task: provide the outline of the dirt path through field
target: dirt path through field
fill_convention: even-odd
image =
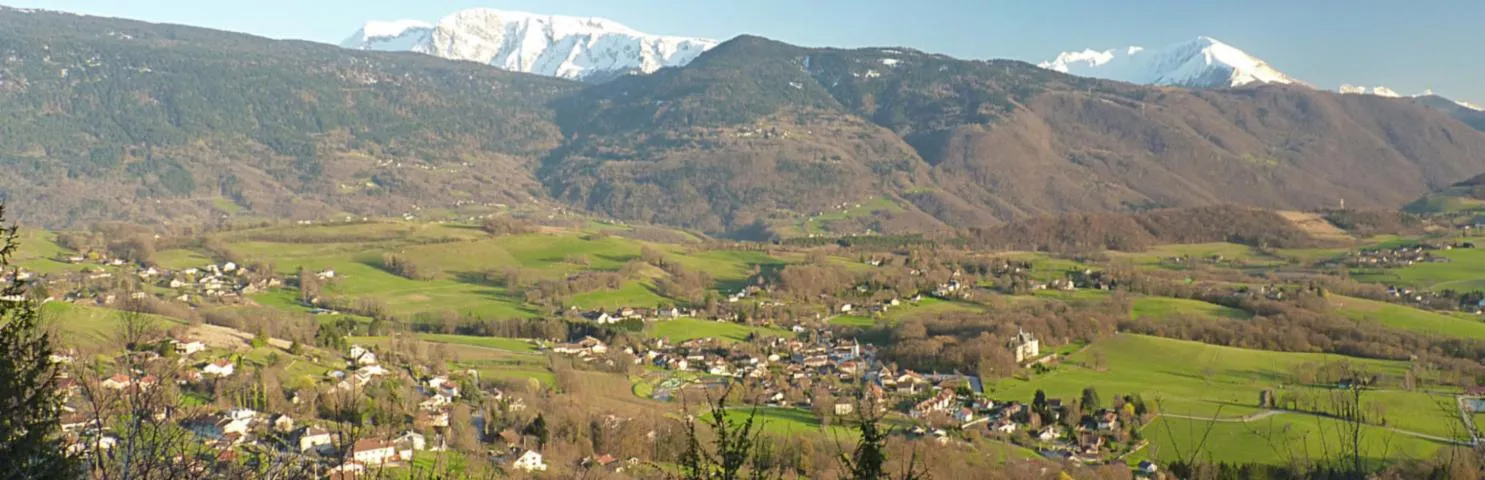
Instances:
[[[238,330],[220,326],[205,324],[187,329],[187,335],[200,340],[211,347],[233,350],[249,346],[254,335]],[[286,351],[290,348],[291,342],[281,339],[271,338],[267,341],[271,346]]]
[[[1352,241],[1353,237],[1323,218],[1320,214],[1307,212],[1291,211],[1279,211],[1278,214],[1306,233],[1319,240],[1332,241]]]

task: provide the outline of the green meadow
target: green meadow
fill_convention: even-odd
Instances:
[[[1344,441],[1344,425],[1333,419],[1305,415],[1281,414],[1247,423],[1227,422],[1212,422],[1163,416],[1144,428],[1142,435],[1151,442],[1147,448],[1129,458],[1131,464],[1143,459],[1151,459],[1160,464],[1192,458],[1214,462],[1288,464],[1292,461],[1313,461],[1334,460]],[[1448,444],[1406,435],[1375,426],[1362,426],[1361,431],[1362,456],[1371,464],[1400,459],[1428,459]]]
[[[1377,323],[1387,327],[1422,333],[1453,337],[1485,339],[1485,323],[1475,316],[1460,312],[1445,313],[1428,311],[1395,304],[1344,296],[1332,295],[1329,301],[1337,310],[1347,316],[1360,322]]]
[[[744,341],[750,334],[777,336],[785,336],[790,335],[788,331],[780,329],[750,326],[729,322],[723,322],[692,318],[681,318],[651,323],[647,328],[647,335],[651,337],[666,338],[673,342],[680,342],[693,339],[704,338],[714,338],[724,342]]]
[[[1326,354],[1277,352],[1226,347],[1131,334],[1121,334],[1092,344],[1067,358],[1050,372],[1023,379],[1010,379],[986,385],[994,398],[1028,400],[1041,388],[1050,398],[1076,399],[1084,387],[1094,387],[1107,402],[1116,395],[1139,394],[1161,412],[1205,418],[1236,418],[1260,412],[1257,403],[1262,390],[1326,396],[1330,390],[1328,386],[1296,384],[1292,372],[1305,363],[1315,367],[1344,361],[1354,368],[1398,379],[1408,367],[1406,362],[1373,360]],[[1382,406],[1389,426],[1437,436],[1456,436],[1457,415],[1446,407],[1453,398],[1448,395],[1382,390],[1367,391],[1363,402]]]
[[[1178,315],[1240,319],[1251,318],[1251,313],[1241,310],[1197,300],[1147,296],[1134,299],[1131,314],[1132,318],[1145,318],[1160,319]]]
[[[902,301],[901,305],[889,308],[886,312],[879,314],[870,314],[863,311],[859,314],[836,316],[829,322],[833,325],[861,327],[874,327],[879,319],[884,321],[891,325],[916,318],[932,317],[949,313],[975,313],[985,311],[980,305],[964,302],[939,299],[926,296],[918,302]]]
[[[42,324],[56,329],[62,344],[75,346],[93,346],[106,344],[117,339],[123,322],[119,311],[107,308],[53,301],[45,304],[41,307]],[[184,326],[185,322],[172,318],[154,315],[143,315],[152,321],[157,328],[165,329],[177,326]]]

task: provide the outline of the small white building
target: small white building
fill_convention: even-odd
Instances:
[[[541,454],[532,450],[527,450],[511,464],[513,468],[527,472],[544,471],[548,468],[544,462]]]
[[[360,365],[376,365],[378,361],[376,354],[372,352],[368,351],[363,354],[359,356],[354,357],[357,364]]]
[[[112,390],[121,390],[133,384],[131,378],[123,374],[116,374],[101,382],[101,387]]]
[[[208,347],[201,340],[187,339],[174,339],[172,342],[177,353],[181,355],[188,355],[203,351]]]
[[[357,441],[352,448],[352,457],[355,461],[371,465],[379,465],[398,460],[398,453],[392,445],[382,440],[370,439],[363,439]]]
[[[203,368],[203,374],[221,377],[226,377],[232,375],[235,371],[235,365],[227,359],[221,359],[210,363]]]
[[[317,449],[323,446],[327,446],[332,444],[332,438],[329,432],[319,427],[309,427],[304,430],[299,437],[299,446],[301,452],[307,451],[311,449]]]

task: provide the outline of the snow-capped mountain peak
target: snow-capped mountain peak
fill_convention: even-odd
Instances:
[[[1137,46],[1099,51],[1090,49],[1079,52],[1064,52],[1052,60],[1040,63],[1040,67],[1076,75],[1144,84],[1171,85],[1201,88],[1231,87],[1257,83],[1289,84],[1298,82],[1259,59],[1211,37],[1202,36],[1194,39],[1160,48],[1149,49]]]
[[[603,79],[634,72],[649,73],[664,67],[685,65],[718,42],[708,39],[649,35],[604,18],[559,16],[476,8],[456,12],[433,24],[412,20],[369,23],[341,44],[344,48],[389,51],[412,51],[446,58],[486,63],[502,69],[579,80]]]

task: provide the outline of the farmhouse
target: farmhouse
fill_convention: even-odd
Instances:
[[[392,445],[385,441],[374,439],[363,439],[357,441],[352,448],[352,458],[356,461],[365,464],[382,464],[398,460],[398,453]]]
[[[528,450],[511,463],[513,468],[527,472],[544,471],[548,468],[544,462],[541,454],[532,450]]]
[[[193,339],[174,339],[172,342],[177,353],[181,355],[188,355],[206,350],[206,346],[202,341]]]
[[[210,363],[203,368],[202,372],[207,375],[212,375],[220,377],[224,377],[231,376],[235,370],[235,365],[230,361],[226,359],[220,359]]]

